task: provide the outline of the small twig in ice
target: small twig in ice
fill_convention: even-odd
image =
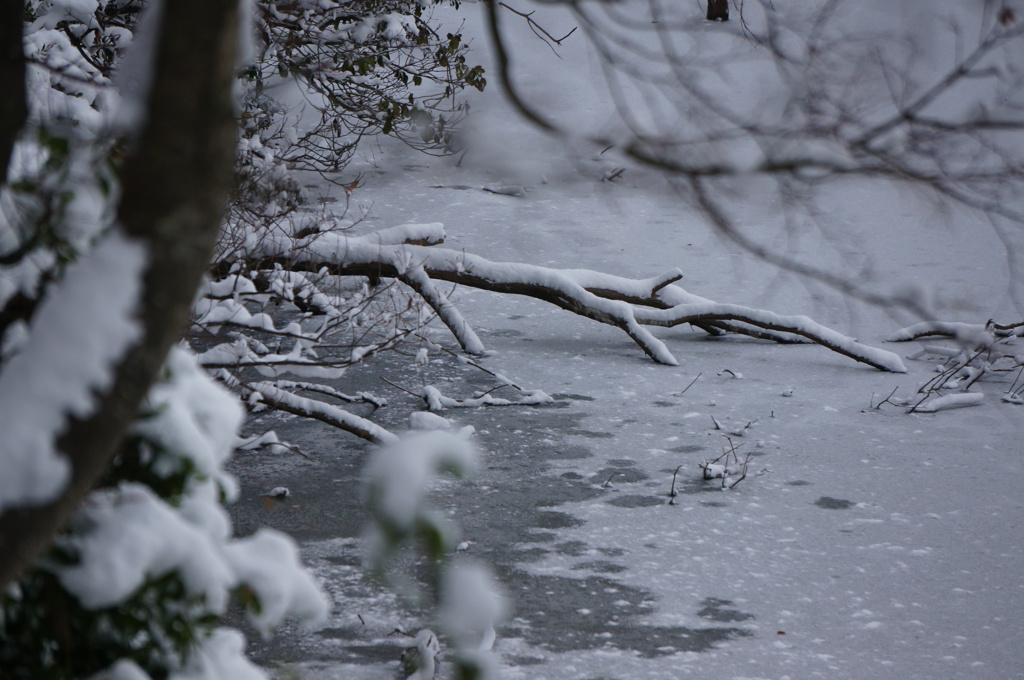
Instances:
[[[725,432],[727,432],[732,435],[740,437],[744,436],[744,432],[760,419],[756,419],[747,422],[744,426],[738,429],[726,430],[712,415],[711,418],[714,425],[714,429]]]
[[[675,505],[675,499],[678,495],[678,492],[676,490],[676,485],[677,477],[679,470],[684,466],[680,465],[674,470],[671,487],[669,495],[670,499],[669,504],[671,505]]]
[[[730,453],[732,454],[734,462],[738,463],[738,458],[736,454],[736,447],[731,438],[727,435],[723,435],[729,443],[730,448],[728,452],[725,453],[726,457]]]
[[[699,372],[695,378],[680,392],[674,396],[682,396],[689,389],[690,389],[701,376],[703,372]]]
[[[872,404],[869,410],[880,410],[881,406],[887,403],[897,406],[894,402],[890,401],[891,399],[899,388],[897,385],[890,393],[886,398],[881,401],[876,405],[873,404],[874,394],[872,394]]]
[[[622,474],[617,472],[611,474],[608,478],[601,486],[601,488],[611,488],[611,480],[616,476]]]
[[[1018,383],[1024,375],[1024,364],[1022,364],[1019,371],[1012,384],[1005,392],[1013,397],[1017,391],[1017,385]],[[1020,389],[1024,390],[1024,384],[1023,382]]]
[[[613,182],[621,176],[625,172],[626,168],[618,168],[605,175],[602,179],[602,181]]]
[[[726,473],[723,477],[722,488],[725,489],[732,489],[746,478],[748,464],[751,454],[748,454],[744,462],[741,467],[741,475],[736,479],[731,482],[728,475],[732,471],[727,468]]]
[[[730,369],[726,368],[719,372],[718,375],[720,376],[724,374],[730,374],[733,378],[738,379],[742,379],[742,373],[735,372]]]
[[[497,387],[509,386],[521,392],[526,391],[516,384],[510,381],[507,377],[498,374],[484,367],[468,357],[461,356],[441,345],[441,349],[459,360],[480,370],[488,374],[503,383]]]
[[[480,393],[480,392],[476,393],[475,398],[481,398],[486,396],[502,388],[508,386],[503,384],[502,385],[498,385],[484,392]]]

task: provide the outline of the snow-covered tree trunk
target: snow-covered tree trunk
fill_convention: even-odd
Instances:
[[[10,582],[47,544],[112,460],[126,427],[136,418],[137,410],[173,344],[181,338],[196,289],[207,266],[230,189],[235,145],[235,125],[231,102],[231,87],[236,64],[238,2],[231,0],[181,0],[166,3],[165,16],[148,16],[143,19],[160,23],[147,104],[148,118],[123,169],[123,196],[118,212],[119,226],[129,241],[141,242],[148,255],[138,303],[139,340],[114,364],[112,381],[96,393],[90,415],[80,418],[67,416],[55,448],[70,461],[70,476],[56,498],[41,505],[5,508],[0,515],[0,585]],[[73,337],[66,340],[60,350],[69,353],[77,352]]]

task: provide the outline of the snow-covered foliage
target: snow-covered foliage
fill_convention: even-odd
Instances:
[[[489,678],[494,676],[496,663],[490,653],[495,637],[495,627],[507,614],[506,602],[489,567],[475,561],[453,556],[460,539],[457,526],[430,507],[427,497],[438,475],[446,472],[460,478],[470,475],[476,464],[476,452],[467,437],[436,430],[412,434],[374,454],[367,467],[367,501],[372,520],[369,530],[367,562],[373,573],[389,575],[400,591],[417,598],[420,594],[391,571],[397,554],[412,543],[422,546],[431,566],[431,606],[436,612],[438,628],[454,648],[455,677]],[[409,677],[428,679],[434,675],[434,658],[439,649],[436,636],[429,629],[422,631],[403,659]]]
[[[457,32],[444,32],[431,15],[431,6],[449,1],[419,2],[407,0],[327,0],[319,3],[265,0],[255,3],[256,57],[241,75],[242,103],[239,166],[240,185],[231,227],[244,229],[244,223],[272,220],[290,212],[309,199],[294,172],[299,169],[334,174],[343,171],[362,138],[382,133],[392,135],[425,152],[444,153],[466,108],[456,96],[466,87],[484,89],[483,68],[467,64],[468,47]]]
[[[167,365],[165,378],[152,389],[144,414],[101,486],[89,495],[67,531],[61,533],[45,559],[6,592],[0,604],[4,645],[0,645],[0,663],[15,677],[81,678],[103,671],[111,678],[266,678],[265,674],[246,660],[242,635],[218,625],[232,597],[237,597],[255,628],[266,635],[288,616],[311,622],[323,619],[328,609],[322,593],[299,563],[295,544],[285,535],[265,529],[248,538],[235,539],[222,501],[235,495],[234,481],[223,469],[244,414],[235,397],[212,381],[186,350],[175,349]],[[56,629],[48,623],[56,615],[66,622]]]
[[[138,328],[133,319],[138,296],[139,278],[146,258],[142,248],[114,231],[87,255],[71,266],[50,297],[43,303],[19,343],[21,347],[7,363],[0,375],[0,456],[5,472],[0,478],[0,508],[51,501],[62,489],[68,474],[69,463],[56,451],[56,441],[70,417],[86,417],[94,409],[93,391],[110,385],[113,364],[138,337]],[[63,350],[69,341],[76,348],[73,354]],[[102,299],[107,303],[97,307],[91,302]]]
[[[467,62],[468,46],[457,31],[442,31],[428,3],[403,0],[298,3],[269,1],[246,3],[248,62],[238,80],[240,138],[237,165],[238,183],[221,238],[217,263],[224,264],[239,247],[274,234],[289,237],[348,229],[343,209],[312,211],[300,172],[312,170],[338,179],[362,137],[389,133],[424,151],[444,153],[465,110],[458,95],[465,88],[484,88],[483,69]],[[125,124],[140,122],[138,101],[147,88],[145,66],[159,20],[157,3],[140,0],[32,0],[25,7],[31,121],[39,140],[24,134],[9,190],[1,198],[19,219],[0,235],[0,243],[14,266],[0,281],[1,302],[23,288],[26,298],[38,297],[33,286],[50,281],[62,258],[71,259],[98,231],[78,229],[83,209],[100,214],[109,227],[111,200],[116,200],[118,136],[132,131]],[[194,321],[205,364],[248,398],[241,372],[252,367],[265,378],[297,377],[320,380],[340,378],[345,367],[394,346],[426,321],[417,304],[393,287],[350,284],[329,276],[278,266],[269,271],[234,269],[217,271],[197,302]],[[22,323],[1,328],[4,356],[25,336]],[[210,346],[209,337],[226,332],[229,342]],[[121,54],[128,48],[136,55],[122,65]],[[278,380],[277,389],[293,390]]]

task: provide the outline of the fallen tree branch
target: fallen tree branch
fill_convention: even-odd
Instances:
[[[411,287],[432,306],[466,352],[477,354],[483,351],[482,343],[451,302],[439,294],[432,282],[440,280],[498,293],[522,295],[542,300],[584,317],[623,329],[649,357],[661,364],[679,365],[672,353],[645,326],[675,327],[686,323],[716,334],[726,331],[784,342],[814,342],[838,353],[884,371],[906,372],[898,355],[861,344],[837,332],[820,325],[805,316],[783,316],[738,305],[718,303],[693,295],[672,283],[683,276],[677,269],[651,279],[633,280],[586,270],[559,270],[527,264],[493,262],[478,256],[443,248],[385,243],[398,238],[374,239],[324,232],[300,240],[275,236],[261,240],[240,256],[248,269],[270,269],[279,264],[292,270],[325,271],[337,276],[367,276],[399,279]],[[439,243],[444,237],[439,225],[424,225],[416,241],[427,237],[425,226],[437,229],[430,242]],[[216,263],[212,270],[228,272],[236,261]]]

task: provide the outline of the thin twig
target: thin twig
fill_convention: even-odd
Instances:
[[[561,58],[551,45],[553,43],[560,46],[562,42],[574,33],[578,27],[574,27],[565,35],[557,39],[532,18],[534,11],[528,12],[522,12],[515,9],[503,2],[498,2],[499,6],[525,19],[533,33],[548,45],[551,50],[557,57]]]
[[[422,395],[413,392],[381,376],[380,379],[393,387],[402,391],[418,399],[423,399]]]
[[[692,387],[695,382],[701,377],[702,373],[703,372],[699,372],[695,378],[680,392],[675,396],[682,396],[686,391]]]
[[[899,386],[896,386],[885,399],[881,401],[876,405],[872,405],[869,410],[880,410],[881,406],[885,404],[885,403],[889,403],[895,406],[897,405],[890,401],[890,400],[899,388]],[[872,400],[873,402],[874,393],[872,396]]]
[[[675,505],[675,499],[678,495],[678,492],[676,490],[676,484],[677,476],[679,471],[683,466],[679,464],[673,473],[672,483],[669,495],[670,499],[669,504],[671,505]]]
[[[469,358],[462,356],[443,346],[438,345],[442,351],[446,352],[460,361],[472,366],[490,375],[503,383],[503,384],[491,390],[498,389],[499,387],[508,386],[522,392],[526,391],[516,384],[508,380],[507,377],[500,375],[486,368]]]

